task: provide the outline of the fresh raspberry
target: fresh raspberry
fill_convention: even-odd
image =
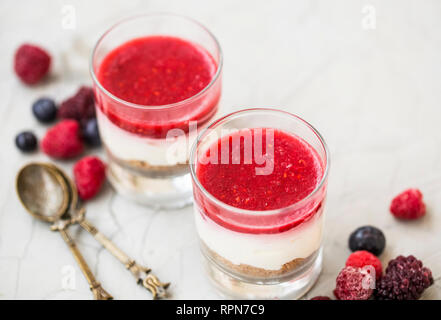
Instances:
[[[419,299],[424,290],[433,284],[434,280],[433,279],[431,270],[423,266],[422,262],[411,255],[407,257],[400,256],[390,261],[386,269],[385,274],[379,282],[377,288],[375,295],[378,300],[414,300]]]
[[[408,189],[395,197],[392,201],[390,206],[390,210],[393,215],[398,218],[410,220],[419,218],[425,215],[426,211],[426,207],[423,201],[423,196],[419,189]]]
[[[330,300],[332,299],[326,296],[317,296],[310,299],[311,300]]]
[[[78,161],[75,165],[73,169],[75,181],[78,191],[80,197],[84,200],[92,198],[98,193],[105,179],[105,165],[99,158],[91,156],[87,156]]]
[[[30,85],[35,84],[41,80],[48,72],[50,67],[51,59],[50,55],[44,50],[34,45],[28,44],[22,44],[17,50],[15,54],[14,61],[14,69],[19,78],[26,84]]]
[[[58,117],[65,119],[74,119],[78,121],[83,125],[90,119],[95,117],[95,112],[94,93],[92,88],[84,86],[82,86],[75,95],[62,102],[60,107],[58,111]]]
[[[334,290],[334,294],[338,300],[368,300],[371,296],[373,292],[373,288],[375,283],[375,279],[362,269],[348,266],[342,269],[338,276],[336,280],[336,289]]]
[[[376,256],[371,253],[367,251],[361,250],[362,251],[357,251],[351,254],[348,258],[346,262],[346,266],[350,266],[356,268],[362,268],[368,266],[372,266],[375,270],[375,275],[377,280],[381,278],[382,272],[382,266],[381,262]],[[368,268],[367,271],[369,272]]]
[[[45,136],[42,141],[41,146],[43,151],[48,155],[54,158],[62,159],[66,159],[74,157],[82,153],[83,149],[83,144],[80,138],[80,128],[78,122],[74,120],[63,120],[48,130]]]

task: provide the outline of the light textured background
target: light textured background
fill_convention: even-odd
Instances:
[[[90,84],[88,60],[92,46],[102,32],[119,19],[140,12],[167,11],[188,15],[202,22],[217,36],[223,48],[225,60],[221,106],[223,114],[244,107],[274,106],[300,115],[319,129],[330,146],[332,159],[324,252],[324,270],[317,284],[308,295],[331,295],[336,276],[348,255],[347,238],[351,231],[361,225],[370,224],[380,227],[387,236],[387,248],[381,257],[384,263],[399,254],[413,254],[431,268],[437,280],[441,275],[441,80],[441,2],[436,0],[318,1],[144,1],[25,1],[1,0],[0,5],[0,140],[2,148],[0,162],[0,298],[47,299],[92,298],[87,285],[63,241],[44,224],[33,220],[20,205],[14,192],[14,178],[19,167],[32,160],[48,160],[42,153],[26,157],[14,148],[14,137],[21,129],[33,129],[41,139],[46,129],[31,116],[30,105],[37,98],[45,94],[60,101],[75,92],[80,84]],[[118,196],[107,186],[97,199],[87,204],[89,218],[125,250],[140,262],[152,267],[161,279],[171,281],[174,298],[204,299],[218,297],[207,281],[202,270],[191,208],[170,212],[156,212],[128,202]],[[75,228],[74,233],[84,254],[104,287],[118,299],[150,299],[149,294],[135,284],[131,275],[87,234]],[[12,58],[15,48],[25,41],[40,43],[52,53],[54,64],[51,80],[34,88],[27,88],[18,81],[12,71]],[[397,221],[387,212],[391,198],[406,187],[421,187],[428,206],[428,214],[423,220],[406,223]],[[78,21],[75,31],[61,28],[63,6],[72,4]],[[71,264],[76,270],[76,291],[62,290],[62,269]],[[376,30],[367,30],[362,27],[365,5],[373,5],[376,11]],[[441,286],[438,279],[423,298],[441,298]],[[72,161],[57,163],[71,172]]]

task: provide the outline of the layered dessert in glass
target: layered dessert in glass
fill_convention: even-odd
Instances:
[[[207,125],[217,112],[221,91],[222,56],[218,42],[206,28],[191,19],[171,14],[154,14],[138,16],[124,20],[111,28],[100,38],[93,51],[91,65],[100,134],[109,159],[108,178],[117,191],[139,202],[156,207],[173,208],[183,206],[191,202],[191,182],[188,165],[189,159],[189,150],[197,130]]]
[[[299,298],[313,285],[321,270],[321,253],[324,216],[323,212],[326,193],[329,157],[326,145],[319,133],[308,123],[296,116],[285,112],[271,109],[250,109],[234,113],[216,121],[200,134],[192,149],[191,166],[195,204],[194,215],[201,246],[210,279],[222,293],[234,298]]]

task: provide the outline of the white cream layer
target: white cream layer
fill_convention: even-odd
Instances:
[[[97,110],[97,117],[101,138],[105,145],[110,150],[111,154],[121,160],[130,161],[130,160],[143,161],[153,166],[171,166],[188,162],[189,151],[193,138],[188,135],[184,135],[170,139],[154,139],[134,134],[124,130],[113,124],[102,112],[98,107]]]
[[[198,212],[197,204],[194,211],[196,224],[200,239],[213,251],[222,257],[237,265],[246,264],[258,268],[269,270],[280,270],[284,264],[298,258],[306,258],[319,249],[322,239],[323,215],[321,211],[317,212],[311,220],[285,232],[276,234],[251,234],[235,232],[225,228]]]

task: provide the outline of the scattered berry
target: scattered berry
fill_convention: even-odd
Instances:
[[[44,50],[36,46],[28,44],[24,44],[18,48],[15,54],[14,61],[14,69],[19,78],[26,84],[30,85],[35,84],[41,80],[48,72],[50,66],[51,58],[48,53]]]
[[[26,152],[30,152],[35,150],[37,146],[37,139],[35,135],[31,132],[29,131],[25,131],[18,134],[15,139],[15,143],[16,145],[21,151]]]
[[[372,266],[375,270],[375,274],[377,281],[380,277],[381,279],[382,271],[382,266],[381,262],[376,256],[371,253],[367,251],[361,250],[363,251],[357,251],[351,254],[348,258],[346,262],[346,266],[350,266],[356,268],[362,268],[366,266]]]
[[[84,139],[89,145],[94,146],[99,146],[101,145],[101,141],[96,118],[92,118],[94,119],[89,119],[86,123],[83,128],[83,137]]]
[[[65,119],[75,119],[83,125],[90,119],[95,117],[95,111],[94,96],[93,89],[89,87],[83,86],[78,91],[75,95],[62,102],[60,107],[58,111],[58,117]]]
[[[393,215],[397,218],[402,219],[409,219],[407,220],[417,219],[425,215],[426,211],[426,207],[423,201],[423,196],[419,189],[408,189],[395,197],[392,201],[390,206],[390,210]]]
[[[80,138],[80,128],[78,122],[74,120],[63,120],[48,130],[45,136],[42,141],[42,150],[48,155],[54,158],[63,159],[71,158],[76,156],[82,153],[83,149],[83,144]]]
[[[57,112],[57,108],[55,103],[52,99],[46,98],[41,98],[34,102],[32,106],[32,111],[34,115],[39,121],[43,123],[47,123],[51,122],[56,119]]]
[[[434,281],[432,275],[431,270],[423,266],[422,262],[411,255],[407,257],[400,256],[390,261],[386,269],[385,275],[382,277],[377,286],[376,294],[376,298],[380,300],[414,300],[419,299],[424,290],[433,284]]]
[[[311,300],[330,300],[332,299],[326,296],[317,296],[310,299]]]
[[[73,169],[75,181],[80,197],[84,200],[90,199],[96,195],[99,191],[105,179],[105,165],[100,159],[96,157],[89,156],[83,158],[76,163]]]
[[[353,251],[365,250],[370,252],[378,257],[382,253],[385,247],[386,241],[385,237],[382,231],[375,227],[371,226],[362,226],[357,229],[350,235],[349,240],[349,248]]]
[[[370,275],[359,268],[354,268],[349,266],[342,269],[338,276],[336,280],[336,289],[334,290],[334,294],[338,300],[368,300],[371,296],[373,292],[372,288],[374,284],[375,280]]]

